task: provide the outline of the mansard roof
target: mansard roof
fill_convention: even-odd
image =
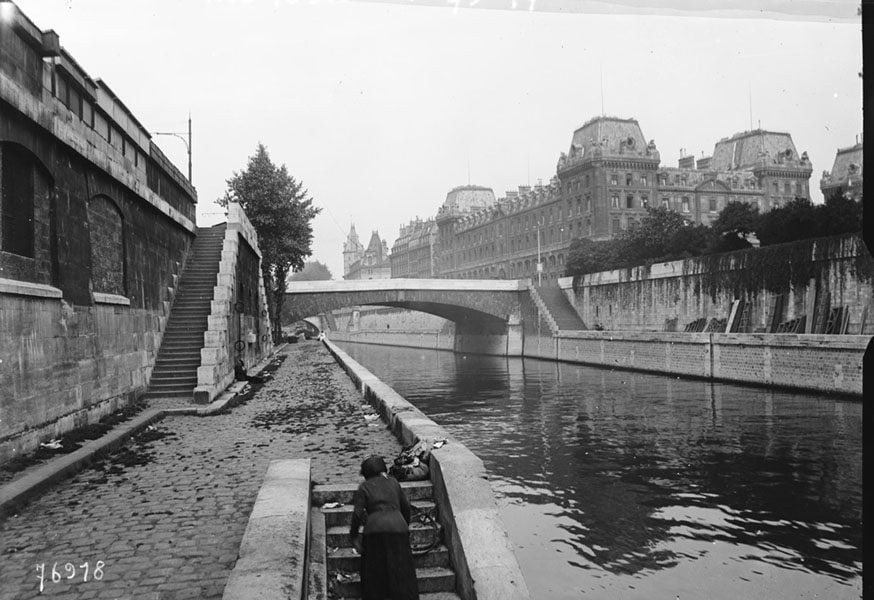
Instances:
[[[843,182],[847,181],[851,177],[861,177],[863,165],[863,144],[859,143],[851,147],[840,149],[837,152],[834,163],[830,173],[832,181]]]
[[[493,190],[487,187],[475,185],[467,185],[453,188],[448,194],[441,210],[446,211],[451,214],[457,214],[485,208],[494,204],[496,200]]]
[[[798,154],[790,134],[783,132],[773,132],[760,129],[745,131],[719,141],[715,146],[709,169],[717,171],[726,171],[752,168],[758,166],[778,164],[799,165],[802,161]]]
[[[573,134],[570,153],[572,157],[582,154],[584,156],[595,148],[599,148],[602,155],[646,156],[647,143],[637,120],[632,118],[626,119],[614,117],[600,116],[589,120]]]

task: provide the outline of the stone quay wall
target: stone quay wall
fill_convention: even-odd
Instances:
[[[405,446],[424,440],[447,439],[447,444],[431,452],[430,468],[435,497],[440,505],[439,515],[452,565],[457,575],[456,591],[463,600],[528,600],[530,595],[497,506],[484,465],[478,457],[394,390],[329,341],[324,344],[366,398],[379,412],[391,430]]]
[[[86,425],[132,401],[146,390],[178,279],[195,232],[196,191],[152,141],[149,134],[104,82],[91,78],[60,45],[57,34],[37,28],[13,3],[0,21],[0,96],[0,263],[0,462],[4,462],[72,429]]]
[[[806,329],[802,333],[823,333],[814,328],[826,319],[830,308],[845,307],[848,313],[847,334],[874,335],[874,278],[869,261],[858,261],[860,255],[868,255],[868,249],[858,235],[816,239],[811,248],[815,277],[781,295],[766,290],[762,281],[746,282],[742,276],[734,277],[732,271],[742,271],[741,263],[727,254],[721,263],[722,273],[709,272],[701,259],[689,259],[584,275],[577,278],[563,277],[557,282],[587,327],[615,331],[682,331],[687,324],[698,319],[728,319],[735,299],[743,299],[750,304],[748,333],[770,332],[770,324],[788,321],[806,314]],[[730,285],[719,286],[712,295],[706,281],[716,278]],[[809,240],[783,245],[783,251],[810,246]],[[783,260],[767,268],[788,270],[791,266]],[[776,247],[769,247],[753,251],[759,255]]]
[[[870,336],[844,335],[744,334],[648,332],[567,331],[556,337],[549,335],[530,335],[525,338],[524,356],[617,368],[639,370],[731,382],[770,386],[802,391],[831,393],[862,397],[864,353],[871,340]]]

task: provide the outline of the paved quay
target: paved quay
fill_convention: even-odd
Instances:
[[[0,523],[0,600],[39,598],[76,599],[147,599],[220,598],[269,461],[278,458],[311,458],[314,483],[356,482],[360,460],[372,453],[395,455],[401,447],[380,420],[364,419],[373,411],[366,407],[354,386],[320,343],[310,342],[286,346],[279,354],[284,360],[273,376],[249,400],[215,416],[169,416],[145,429],[116,453],[55,486]]]

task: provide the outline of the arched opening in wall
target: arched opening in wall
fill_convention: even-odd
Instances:
[[[57,285],[58,270],[55,212],[54,181],[52,175],[41,160],[25,146],[9,141],[0,141],[0,252],[0,267],[3,277],[53,285]]]
[[[118,206],[107,196],[99,195],[90,199],[87,206],[91,255],[91,284],[93,292],[112,294],[126,296],[126,256],[124,238],[124,218]]]
[[[504,280],[502,279],[506,279],[506,271],[502,268],[501,268],[498,274],[498,278]]]
[[[8,253],[31,258],[35,258],[35,187],[36,161],[32,154],[24,147],[14,143],[0,142],[0,219],[3,223],[0,227],[0,250]]]
[[[525,273],[529,273],[530,271],[530,260],[526,260],[524,263],[524,271]]]

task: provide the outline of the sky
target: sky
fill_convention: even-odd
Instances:
[[[710,155],[717,140],[755,127],[791,133],[798,152],[808,151],[814,169],[810,185],[814,201],[822,201],[818,183],[824,169],[831,169],[837,148],[853,145],[862,131],[862,37],[856,2],[845,0],[400,0],[394,1],[260,0],[17,0],[18,5],[40,29],[55,29],[63,45],[91,77],[103,79],[149,131],[185,131],[190,111],[193,124],[193,181],[198,193],[197,225],[208,226],[224,220],[224,212],[213,202],[225,193],[227,179],[244,168],[259,142],[304,185],[322,213],[314,220],[313,258],[327,264],[336,279],[342,278],[342,244],[353,222],[365,245],[374,229],[392,246],[400,226],[415,218],[433,216],[451,188],[469,183],[492,187],[498,197],[523,185],[549,182],[561,152],[568,150],[573,131],[598,114],[637,119],[647,140],[654,139],[664,166],[676,166],[680,154]],[[171,136],[155,136],[154,140],[183,173],[188,169],[185,143]]]

